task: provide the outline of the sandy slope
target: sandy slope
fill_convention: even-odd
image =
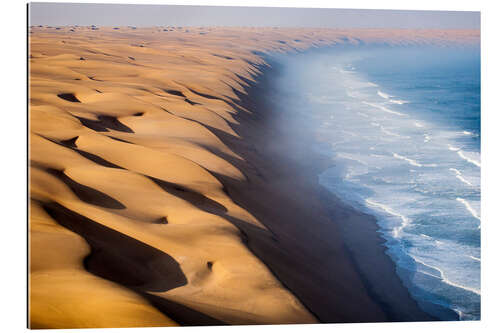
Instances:
[[[109,28],[73,27],[31,27],[30,32],[30,230],[30,323],[33,328],[105,327],[273,323],[313,323],[318,321],[247,247],[247,236],[240,226],[253,225],[254,237],[272,238],[272,233],[249,212],[234,203],[218,177],[246,182],[246,175],[230,161],[246,162],[237,153],[229,149],[214,132],[238,138],[232,126],[238,125],[235,115],[250,112],[238,104],[238,95],[259,71],[256,66],[264,64],[257,51],[292,51],[336,43],[386,43],[395,44],[476,42],[479,34],[474,31],[403,31],[361,30],[357,31],[293,29],[167,28],[136,29],[131,27]]]

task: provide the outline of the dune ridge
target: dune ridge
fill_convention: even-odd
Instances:
[[[30,327],[35,328],[68,328],[245,324],[316,323],[327,318],[306,306],[294,290],[278,279],[276,270],[253,245],[256,241],[272,248],[279,248],[279,228],[266,226],[248,210],[235,203],[225,184],[248,182],[249,162],[222,139],[245,141],[234,128],[246,126],[238,121],[253,112],[241,99],[267,65],[262,55],[271,52],[297,52],[312,48],[347,43],[401,45],[428,44],[448,45],[478,42],[478,31],[283,29],[269,28],[75,27],[31,27],[29,39],[29,113],[30,203],[29,220],[30,268],[29,281]],[[373,321],[385,318],[368,297],[359,297],[359,305],[373,310]],[[330,320],[352,320],[342,314]]]

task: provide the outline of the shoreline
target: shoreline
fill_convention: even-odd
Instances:
[[[249,236],[249,247],[271,270],[280,281],[322,322],[334,323],[353,322],[402,321],[433,321],[437,319],[423,311],[411,296],[396,272],[396,265],[385,252],[386,248],[375,217],[356,210],[343,202],[332,193],[318,183],[317,176],[333,162],[315,152],[308,151],[307,147],[314,142],[312,135],[303,135],[292,143],[295,149],[287,149],[288,153],[299,154],[291,158],[285,153],[266,144],[266,139],[279,146],[281,140],[290,139],[288,135],[270,134],[284,129],[274,125],[281,122],[272,119],[282,117],[269,106],[267,94],[272,80],[280,65],[271,55],[263,58],[272,67],[258,66],[262,74],[255,76],[257,83],[248,82],[247,95],[238,93],[241,105],[254,114],[239,113],[235,118],[241,125],[231,125],[235,132],[242,136],[242,142],[220,132],[214,131],[219,138],[248,163],[235,164],[248,179],[248,183],[238,183],[226,177],[217,177],[224,185],[235,202],[255,216],[274,233],[278,240],[280,249],[273,247],[273,243],[255,239]],[[342,263],[330,264],[323,263],[327,268],[305,265],[306,262],[314,262],[317,266],[323,256],[335,252],[332,262],[340,259]],[[286,259],[279,255],[293,253],[290,265],[296,269],[293,273],[279,261]],[[329,288],[348,290],[344,295],[337,294],[326,301]],[[258,202],[258,197],[263,193],[272,200],[271,206]],[[302,264],[295,263],[299,260],[295,246],[305,252]],[[329,274],[340,274],[335,269],[343,271],[345,278],[330,278]],[[277,186],[273,185],[272,176],[285,178]],[[299,189],[305,192],[301,198],[291,194]],[[299,276],[307,273],[312,279],[301,281]],[[287,178],[299,181],[294,184],[287,184]],[[308,219],[316,224],[301,224]],[[307,248],[308,244],[316,244],[313,248]],[[293,208],[293,213],[282,211]],[[283,177],[286,173],[291,174],[290,178]],[[307,228],[320,228],[319,232]],[[336,312],[332,307],[343,308]],[[240,227],[248,235],[252,233]],[[360,312],[358,304],[364,304]],[[353,286],[345,285],[348,280]],[[350,301],[355,308],[349,308]]]
[[[294,52],[334,45],[368,43],[411,44],[420,40],[441,44],[477,41],[478,33],[471,31],[425,31],[371,30],[203,28],[189,29],[64,27],[59,29],[35,27],[30,29],[29,71],[30,191],[29,228],[29,319],[31,328],[93,328],[228,324],[238,325],[377,322],[436,320],[421,311],[397,278],[393,264],[385,254],[375,222],[344,205],[318,183],[318,174],[332,164],[331,160],[312,151],[313,132],[289,130],[283,125],[288,115],[279,108],[272,89],[272,76],[280,74],[280,66],[268,54]],[[267,69],[264,59],[274,66]]]

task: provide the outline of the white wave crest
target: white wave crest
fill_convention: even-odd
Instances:
[[[456,147],[455,147],[449,144],[448,145],[449,150],[454,151],[458,151],[461,149]]]
[[[398,104],[400,105],[409,103],[408,101],[402,100],[390,99],[389,102],[394,104]]]
[[[337,153],[337,157],[338,157],[342,158],[347,159],[358,162],[359,163],[366,166],[367,164],[366,162],[358,158],[357,158],[351,154],[345,153]]]
[[[465,152],[460,150],[456,152],[460,157],[468,162],[473,164],[480,168],[481,167],[481,163],[480,162],[475,160],[469,156],[467,156]]]
[[[365,199],[365,202],[369,205],[378,208],[391,215],[398,217],[402,220],[402,224],[399,226],[394,228],[393,231],[393,237],[395,238],[399,238],[399,235],[403,228],[404,228],[410,224],[411,220],[405,216],[396,212],[391,208],[380,203],[375,202],[369,199]]]
[[[362,101],[362,103],[373,107],[385,112],[398,115],[400,116],[404,116],[406,115],[389,109],[381,105],[364,101]]]
[[[472,216],[480,221],[481,221],[481,219],[479,215],[472,207],[469,202],[462,198],[458,197],[457,196],[456,200],[463,204]]]
[[[476,261],[479,261],[480,263],[481,259],[476,257],[475,257],[471,255],[468,256],[468,257]]]
[[[435,266],[426,263],[421,260],[420,260],[415,257],[410,255],[411,258],[417,262],[423,265],[435,270],[439,272],[440,276],[437,276],[426,272],[420,271],[419,272],[427,275],[441,279],[443,282],[449,285],[462,289],[469,291],[478,295],[482,295],[481,294],[480,290],[473,288],[461,285],[450,280],[445,275],[443,270]]]
[[[415,124],[415,126],[420,128],[424,127],[421,123],[417,122],[413,123]]]
[[[377,92],[377,93],[379,96],[385,99],[390,99],[388,98],[393,97],[389,95],[380,91],[379,89]]]
[[[463,177],[460,171],[454,168],[449,168],[449,170],[454,172],[457,178],[464,183],[470,186],[472,186],[472,183],[471,183]]]
[[[403,160],[414,166],[418,167],[422,167],[423,165],[414,160],[398,154],[397,153],[393,153],[393,157]]]

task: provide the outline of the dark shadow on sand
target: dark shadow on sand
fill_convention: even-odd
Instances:
[[[181,304],[150,294],[150,292],[163,292],[186,285],[187,279],[178,263],[166,253],[119,232],[102,225],[55,202],[42,203],[44,210],[59,224],[83,237],[91,247],[91,252],[84,260],[84,266],[86,270],[95,275],[114,282],[126,287],[142,296],[161,312],[181,325],[192,326],[225,325],[225,323]]]

